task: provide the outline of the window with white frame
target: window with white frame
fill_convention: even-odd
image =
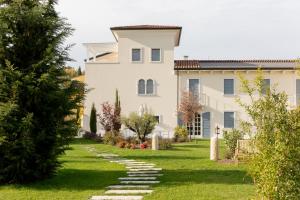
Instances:
[[[137,48],[133,48],[132,51],[132,62],[140,62],[141,60],[141,56],[142,58],[141,53],[141,49]]]
[[[154,81],[151,79],[146,80],[142,79],[141,78],[138,82],[138,94],[141,95],[153,95],[155,91],[154,88]]]
[[[224,112],[224,128],[234,128],[234,112]]]
[[[157,48],[152,48],[151,51],[151,61],[154,62],[160,62],[161,60],[161,49]]]
[[[234,93],[234,79],[224,79],[224,95],[233,95]]]

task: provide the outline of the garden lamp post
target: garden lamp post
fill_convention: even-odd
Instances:
[[[219,126],[216,126],[215,131],[215,136],[211,137],[210,146],[210,160],[218,161],[217,160],[219,159],[219,155],[218,140],[218,135],[220,134],[220,130]]]

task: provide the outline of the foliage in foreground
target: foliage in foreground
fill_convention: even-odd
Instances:
[[[137,134],[137,137],[141,143],[145,142],[146,138],[146,136],[150,134],[154,129],[157,122],[155,118],[151,113],[147,112],[145,112],[140,115],[136,114],[138,113],[132,112],[134,113],[130,113],[129,117],[124,117],[122,121],[126,127]]]
[[[0,0],[0,7],[0,121],[0,183],[27,182],[45,178],[55,173],[59,165],[58,156],[63,153],[68,143],[77,131],[76,112],[83,98],[82,91],[83,85],[76,81],[71,81],[64,69],[65,62],[69,60],[68,55],[68,47],[63,47],[64,40],[73,32],[70,25],[56,13],[54,7],[56,1],[23,0],[13,1],[6,1]]]
[[[261,71],[259,70],[253,85],[243,77],[240,77],[242,85],[243,92],[245,92],[250,96],[251,102],[250,104],[245,104],[239,100],[240,105],[243,106],[251,118],[252,125],[256,131],[254,138],[255,147],[258,151],[253,157],[250,164],[249,171],[254,180],[256,187],[261,199],[276,199],[296,200],[300,199],[300,114],[300,108],[289,110],[287,108],[287,95],[283,92],[277,92],[275,88],[269,89],[265,95],[263,95],[263,76]]]

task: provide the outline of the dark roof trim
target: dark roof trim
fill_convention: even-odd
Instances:
[[[111,52],[106,52],[98,55],[96,55],[96,58],[102,57],[106,55],[113,53]],[[94,59],[94,57],[89,57],[91,58],[88,58],[89,61]],[[87,62],[87,60],[88,59],[84,59],[84,62]]]
[[[181,31],[182,27],[178,26],[173,26],[157,25],[135,25],[133,26],[122,26],[112,27],[109,29],[114,30],[167,30],[180,29]]]

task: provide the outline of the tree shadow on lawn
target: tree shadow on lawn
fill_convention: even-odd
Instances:
[[[17,188],[21,188],[39,190],[74,190],[78,191],[87,190],[100,190],[112,184],[118,184],[119,182],[118,178],[127,176],[125,171],[88,170],[72,169],[60,169],[58,174],[49,179],[38,181],[34,183],[27,184],[21,185],[13,185]]]
[[[247,175],[246,171],[240,170],[214,170],[205,169],[203,170],[164,170],[163,172],[164,176],[161,177],[162,184],[167,186],[180,185],[185,182],[190,183],[216,184],[253,184],[251,177]]]

